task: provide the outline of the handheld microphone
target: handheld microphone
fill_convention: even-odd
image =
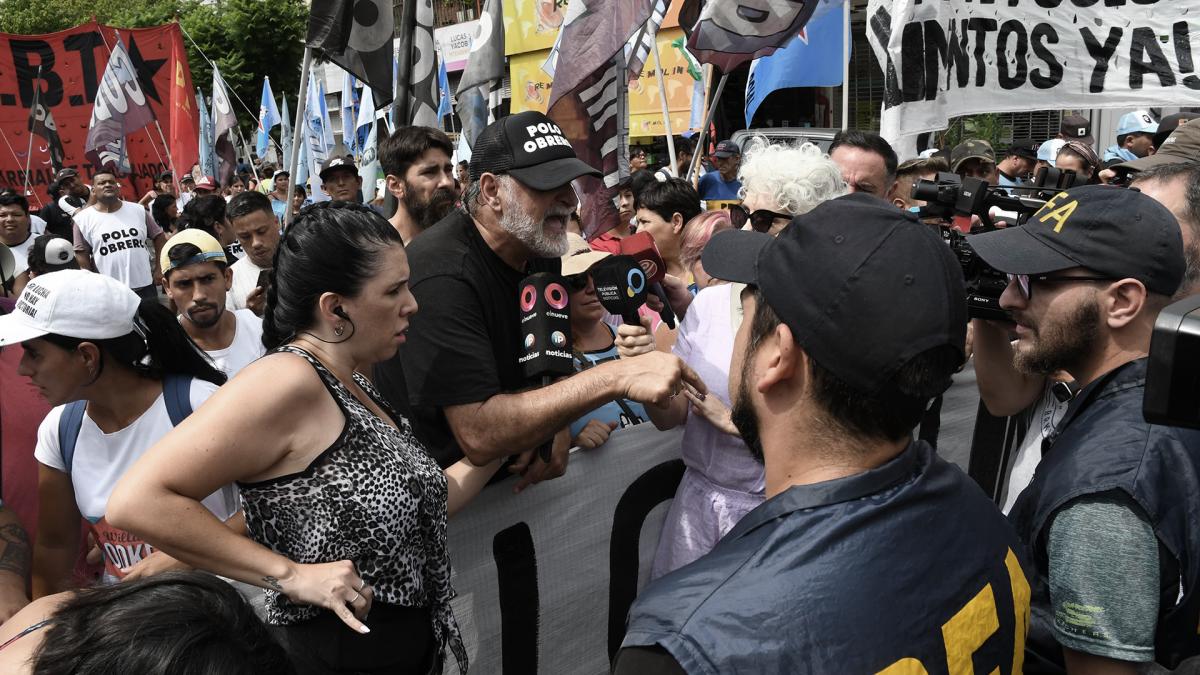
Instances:
[[[542,272],[526,277],[519,285],[519,302],[523,352],[518,358],[527,379],[540,378],[542,386],[549,385],[552,377],[570,375],[575,372],[572,350],[572,339],[569,308],[569,296],[564,279],[559,275]],[[539,447],[538,452],[544,462],[549,463],[552,439]]]
[[[627,255],[614,255],[600,261],[591,267],[590,273],[597,296],[603,307],[611,314],[621,316],[626,325],[639,325],[638,309],[645,303],[648,285],[646,274],[634,259]]]
[[[646,232],[639,232],[624,238],[620,239],[620,253],[634,258],[646,275],[649,292],[657,296],[663,304],[663,308],[659,313],[662,320],[670,329],[674,330],[676,325],[676,318],[665,291],[661,284],[666,272],[666,265],[657,248],[652,236]]]

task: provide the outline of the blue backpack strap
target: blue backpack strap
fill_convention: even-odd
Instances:
[[[192,380],[191,376],[169,374],[164,377],[163,386],[164,400],[172,426],[177,426],[193,412],[190,400],[190,388]]]
[[[86,401],[81,400],[69,403],[64,406],[58,425],[58,437],[61,457],[67,474],[71,474],[74,453],[77,441],[86,407]]]

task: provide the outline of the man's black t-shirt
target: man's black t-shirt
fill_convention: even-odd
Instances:
[[[499,393],[519,390],[529,386],[517,359],[522,353],[518,291],[519,282],[534,271],[559,271],[559,259],[532,260],[526,272],[509,267],[484,241],[472,219],[461,210],[457,210],[416,238],[408,247],[411,289],[420,307],[410,322],[407,343],[400,348],[399,356],[375,368],[378,382],[405,382],[414,425],[419,439],[443,468],[463,458],[442,410],[446,406],[481,402]],[[396,408],[406,408],[392,385],[384,393]]]

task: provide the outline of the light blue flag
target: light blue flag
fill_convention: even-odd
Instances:
[[[280,124],[280,116],[273,95],[268,76],[264,78],[258,121],[256,152],[259,158],[265,157],[270,145],[270,129]]]
[[[363,151],[357,141],[356,125],[360,103],[360,97],[354,76],[348,72],[344,71],[341,96],[341,112],[343,143],[348,153],[358,155]]]
[[[771,55],[755,59],[751,64],[745,92],[745,117],[747,126],[752,127],[752,119],[760,104],[774,91],[785,88],[835,86],[842,84],[844,64],[843,55],[843,13],[839,11],[828,11],[813,18],[799,34]]]
[[[198,141],[199,159],[202,175],[207,176],[214,176],[216,172],[216,156],[214,150],[214,127],[208,111],[209,103],[203,95],[201,90],[197,87],[197,98],[200,115],[199,126],[199,137]]]
[[[447,70],[444,60],[441,59],[439,54],[439,64],[437,85],[439,92],[439,100],[437,114],[439,126],[444,116],[451,113],[451,104]]]

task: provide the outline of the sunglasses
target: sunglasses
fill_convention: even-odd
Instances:
[[[579,292],[585,290],[588,284],[589,278],[589,274],[585,272],[583,273],[569,275],[565,277],[566,284],[570,292]]]
[[[751,213],[743,205],[735,204],[728,207],[731,223],[735,229],[741,229],[748,221],[755,232],[768,233],[776,219],[784,219],[790,221],[795,217],[790,214],[780,213],[765,209],[760,209]]]
[[[1032,297],[1032,283],[1061,283],[1084,282],[1115,281],[1111,277],[1089,276],[1068,276],[1056,277],[1048,274],[1038,275],[1024,275],[1006,274],[1009,283],[1016,281],[1022,296],[1027,302]]]

